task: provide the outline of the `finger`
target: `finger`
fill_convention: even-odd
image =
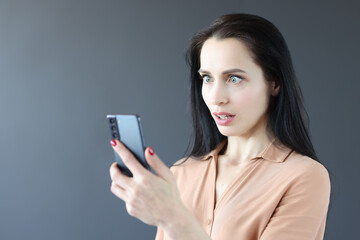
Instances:
[[[145,157],[148,163],[158,176],[162,178],[168,182],[173,182],[175,181],[173,175],[170,170],[159,158],[154,152],[151,146],[145,149]]]
[[[131,185],[131,178],[121,173],[116,162],[115,162],[111,165],[110,170],[110,176],[113,182],[114,182],[125,190],[129,189]]]
[[[111,192],[119,198],[121,199],[125,202],[126,202],[130,199],[129,198],[125,190],[120,187],[113,181],[111,185]]]
[[[116,153],[118,154],[126,166],[127,166],[134,176],[138,175],[139,176],[148,174],[148,172],[139,162],[134,156],[126,147],[123,143],[115,139],[111,142],[115,141],[116,145],[111,144]]]

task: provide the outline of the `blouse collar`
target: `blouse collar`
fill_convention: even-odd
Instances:
[[[251,159],[251,160],[262,159],[272,162],[280,163],[285,161],[288,156],[292,151],[292,149],[286,146],[279,141],[278,138],[274,138],[268,145],[264,150]],[[207,154],[206,154],[204,158],[201,159],[206,160],[210,159],[208,158],[213,158],[218,155],[221,150],[223,149],[227,142],[227,138],[220,143],[217,147]]]

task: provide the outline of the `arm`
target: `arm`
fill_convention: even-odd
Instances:
[[[323,239],[331,186],[327,170],[321,165],[315,164],[308,167],[294,179],[292,183],[280,201],[260,238],[262,240],[268,240],[273,239],[282,240],[286,240],[290,239],[295,240]]]
[[[155,240],[163,240],[165,235],[167,238],[165,239],[180,240],[184,239],[191,240],[211,240],[210,238],[204,230],[200,225],[194,216],[187,209],[179,214],[172,214],[176,218],[167,224],[158,227],[158,231]]]
[[[157,226],[162,229],[167,237],[171,239],[206,240],[210,239],[196,219],[186,207],[181,200],[175,179],[172,173],[153,151],[152,148],[147,148],[145,152],[145,158],[157,175],[155,175],[143,167],[127,149],[122,143],[117,140],[113,140],[112,145],[114,149],[120,156],[125,164],[133,174],[132,178],[128,177],[120,172],[116,163],[112,164],[110,171],[112,182],[111,190],[114,194],[125,202],[128,213],[132,216],[137,218],[147,224]]]

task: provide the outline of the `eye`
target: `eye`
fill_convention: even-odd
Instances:
[[[242,77],[234,75],[233,75],[229,77],[229,81],[233,84],[237,84],[241,82],[243,79]]]
[[[209,83],[211,80],[210,76],[206,75],[203,75],[202,78],[204,82]]]

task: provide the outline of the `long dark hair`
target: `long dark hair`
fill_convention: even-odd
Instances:
[[[219,145],[227,137],[220,133],[201,95],[202,82],[198,71],[200,67],[200,52],[205,41],[211,37],[219,39],[232,38],[236,38],[246,45],[252,54],[255,62],[262,70],[267,81],[274,81],[276,85],[280,85],[280,90],[278,94],[270,97],[268,112],[267,132],[269,132],[283,144],[299,153],[307,156],[319,162],[309,135],[309,118],[303,103],[303,96],[295,74],[289,50],[285,41],[279,30],[269,21],[261,17],[249,14],[228,14],[217,19],[207,28],[195,34],[192,39],[186,53],[186,61],[190,68],[190,92],[191,98],[190,102],[193,126],[193,135],[188,147],[188,152],[186,160],[190,157],[201,158]]]

